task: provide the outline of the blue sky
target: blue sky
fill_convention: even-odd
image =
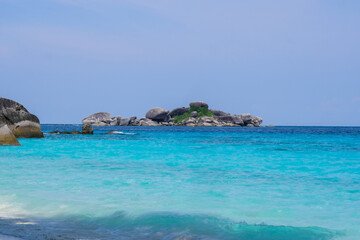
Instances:
[[[249,113],[263,117],[265,124],[288,125],[360,125],[360,1],[320,0],[269,1],[245,0],[224,1],[202,0],[194,1],[134,0],[0,0],[0,96],[17,100],[38,116],[42,123],[80,123],[83,117],[98,111],[107,111],[114,115],[143,117],[148,109],[157,106],[169,109],[186,105],[191,101],[202,100],[208,102],[210,107],[233,113]]]

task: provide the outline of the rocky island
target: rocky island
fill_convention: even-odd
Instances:
[[[219,110],[210,109],[207,103],[200,101],[198,102],[191,102],[188,107],[179,107],[170,111],[159,107],[152,108],[146,113],[145,118],[138,119],[136,116],[128,118],[123,118],[120,116],[112,117],[111,113],[101,112],[95,113],[83,119],[81,123],[99,126],[189,126],[193,127],[197,126],[210,127],[260,127],[263,121],[262,118],[248,114],[232,115]]]

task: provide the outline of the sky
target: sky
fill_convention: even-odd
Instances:
[[[190,101],[206,101],[211,108],[235,114],[248,113],[262,117],[265,125],[321,125],[360,126],[360,1],[356,0],[226,0],[222,1],[206,0],[49,0],[0,0],[0,96],[16,100],[39,117],[41,123],[80,123],[83,118],[95,112],[104,111],[116,116],[128,117],[133,116],[143,117],[150,108],[159,107],[171,110],[176,107],[187,106]]]

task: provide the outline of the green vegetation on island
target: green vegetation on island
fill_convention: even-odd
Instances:
[[[181,115],[177,116],[174,117],[175,124],[176,123],[180,123],[187,118],[191,117],[191,113],[193,112],[197,112],[197,116],[195,117],[212,117],[215,115],[206,107],[189,106],[191,107],[186,109],[189,109],[189,112],[187,112]]]

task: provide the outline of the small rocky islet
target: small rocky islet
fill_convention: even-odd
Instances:
[[[111,113],[101,112],[95,113],[83,119],[81,123],[99,126],[186,126],[193,127],[197,126],[208,127],[260,127],[263,121],[262,118],[247,113],[245,114],[235,115],[218,110],[210,109],[207,103],[201,101],[197,102],[191,102],[188,107],[179,107],[170,111],[159,107],[152,108],[146,113],[145,118],[138,119],[136,116],[128,118],[123,118],[120,116],[112,117]]]

